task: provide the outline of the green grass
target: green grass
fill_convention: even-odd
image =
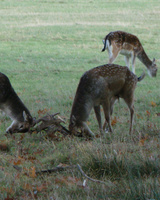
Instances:
[[[156,78],[150,78],[147,74],[143,81],[138,84],[135,93],[135,120],[133,136],[128,135],[129,127],[128,121],[129,112],[122,99],[115,106],[113,116],[117,118],[117,123],[113,126],[114,134],[108,134],[103,138],[98,137],[92,141],[76,138],[59,138],[60,141],[48,139],[43,133],[33,134],[16,134],[12,137],[5,135],[5,131],[11,122],[9,118],[0,113],[0,145],[5,146],[0,148],[0,199],[79,199],[109,199],[134,199],[160,199],[159,185],[160,181],[160,156],[159,151],[160,119],[157,115],[160,111],[160,69]],[[107,33],[116,30],[123,30],[137,35],[151,60],[155,57],[159,69],[160,59],[160,47],[159,43],[160,27],[159,21],[160,15],[160,5],[158,0],[147,1],[143,0],[128,1],[124,0],[94,1],[57,0],[29,1],[2,0],[0,8],[0,22],[1,26],[0,37],[0,71],[8,76],[15,90],[34,116],[38,118],[38,110],[48,109],[50,114],[58,112],[65,118],[67,128],[74,95],[80,78],[85,71],[94,67],[107,63],[108,59],[107,53],[100,53],[103,47],[102,40]],[[86,179],[77,168],[60,172],[33,177],[34,167],[38,171],[44,169],[50,169],[60,164],[69,165],[79,163],[86,174],[91,177],[106,182],[105,185],[87,180],[87,184],[83,188],[82,183]],[[99,135],[97,121],[92,111],[89,120],[89,126],[95,134]],[[139,77],[145,67],[140,61],[136,60],[136,73]],[[123,56],[120,55],[116,60],[117,64],[125,65]],[[16,164],[23,170],[19,171],[12,167]]]

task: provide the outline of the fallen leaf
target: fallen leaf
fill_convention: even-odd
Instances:
[[[143,119],[143,117],[138,114],[136,114],[137,118],[139,119]]]
[[[19,159],[13,162],[15,164],[13,165],[18,165],[22,164],[22,159]]]
[[[3,143],[1,143],[0,146],[0,150],[3,151],[9,151],[9,148],[7,144]]]
[[[31,167],[31,169],[29,171],[29,175],[31,178],[35,178],[36,177],[36,173],[35,166]]]
[[[148,91],[147,93],[150,94],[148,93],[152,93],[152,91]]]
[[[37,186],[36,189],[38,192],[42,192],[40,191],[45,190],[47,189],[47,185],[45,183],[40,186]]]
[[[116,125],[117,121],[117,119],[115,115],[111,122],[112,127],[113,126]]]
[[[156,107],[158,105],[154,102],[152,101],[150,102],[152,107]]]
[[[39,100],[34,101],[37,103],[38,103],[42,102]]]
[[[37,151],[32,153],[35,155],[40,154],[45,150],[41,149],[37,149]]]
[[[139,142],[139,146],[144,146],[145,139],[141,139]]]
[[[27,183],[26,182],[23,186],[23,189],[26,190],[33,190],[33,186],[31,184]]]
[[[18,59],[17,60],[18,62],[22,62],[22,60]]]
[[[146,112],[147,116],[150,116],[151,114],[147,109]]]
[[[41,109],[38,110],[38,114],[39,116],[45,114],[51,110],[51,109],[44,108],[44,109],[41,110]]]
[[[25,136],[24,132],[23,135],[22,133],[19,140],[22,141]]]
[[[139,146],[144,146],[145,141],[149,138],[149,135],[147,133],[146,135],[142,137],[139,141]]]

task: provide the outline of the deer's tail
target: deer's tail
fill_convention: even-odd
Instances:
[[[107,39],[103,40],[104,46],[102,50],[102,52],[105,51],[106,47],[106,40]]]
[[[102,52],[106,50],[106,43],[109,38],[108,39],[109,34],[108,34],[103,41],[104,45],[103,50],[102,48]],[[111,41],[109,39],[109,45],[111,45]]]

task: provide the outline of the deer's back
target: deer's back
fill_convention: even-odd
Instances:
[[[122,49],[126,49],[131,50],[134,48],[135,52],[136,50],[137,52],[142,50],[142,46],[137,36],[134,35],[126,32],[120,31],[116,31],[114,32],[110,32],[106,37],[106,39],[108,39],[110,43],[110,45],[113,41],[120,47],[122,47]]]
[[[0,73],[0,103],[4,103],[7,99],[10,94],[11,96],[11,94],[13,91],[12,87],[9,80],[7,76],[2,73]]]
[[[100,103],[108,97],[110,97],[121,94],[121,92],[124,88],[126,89],[127,87],[127,91],[132,90],[132,88],[136,86],[137,80],[137,76],[132,73],[128,68],[113,64],[108,64],[106,65],[100,66],[92,69],[86,72],[82,77],[79,84],[76,95],[76,99],[78,100],[83,98],[85,99],[89,99],[94,102],[98,101]]]

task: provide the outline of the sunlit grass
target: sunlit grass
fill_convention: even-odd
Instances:
[[[90,142],[84,138],[59,138],[59,141],[46,138],[44,133],[32,134],[16,134],[12,136],[6,136],[5,131],[11,120],[6,116],[0,113],[0,161],[0,198],[25,199],[102,199],[159,199],[159,165],[160,101],[160,82],[159,75],[159,70],[156,78],[151,78],[146,74],[145,79],[137,85],[135,93],[135,113],[133,130],[133,135],[129,135],[129,112],[123,100],[116,103],[112,118],[116,121],[113,125],[113,134],[107,133],[103,138],[99,137],[98,125],[93,111],[89,119],[89,126],[98,137]],[[150,59],[156,58],[158,69],[160,62],[160,48],[159,41],[160,27],[159,23],[160,5],[158,0],[146,2],[145,0],[128,1],[124,0],[116,1],[84,1],[64,0],[54,1],[50,0],[42,1],[14,1],[5,0],[1,1],[0,14],[1,31],[0,36],[1,43],[0,48],[0,71],[8,76],[15,90],[31,112],[34,117],[39,117],[38,111],[45,109],[51,114],[58,112],[63,116],[66,122],[64,126],[68,127],[68,123],[72,104],[79,79],[86,70],[108,62],[108,53],[100,53],[103,47],[102,40],[107,33],[116,30],[123,30],[137,35]],[[87,180],[77,168],[60,172],[38,176],[34,176],[34,170],[52,169],[58,165],[75,165],[79,163],[86,174],[91,177],[105,182],[105,185]],[[136,73],[139,77],[143,71],[147,72],[146,68],[140,61],[136,60]],[[117,64],[125,65],[124,58],[120,55],[116,60]],[[21,170],[15,169],[13,165],[18,166]],[[81,186],[86,179],[86,186]]]

